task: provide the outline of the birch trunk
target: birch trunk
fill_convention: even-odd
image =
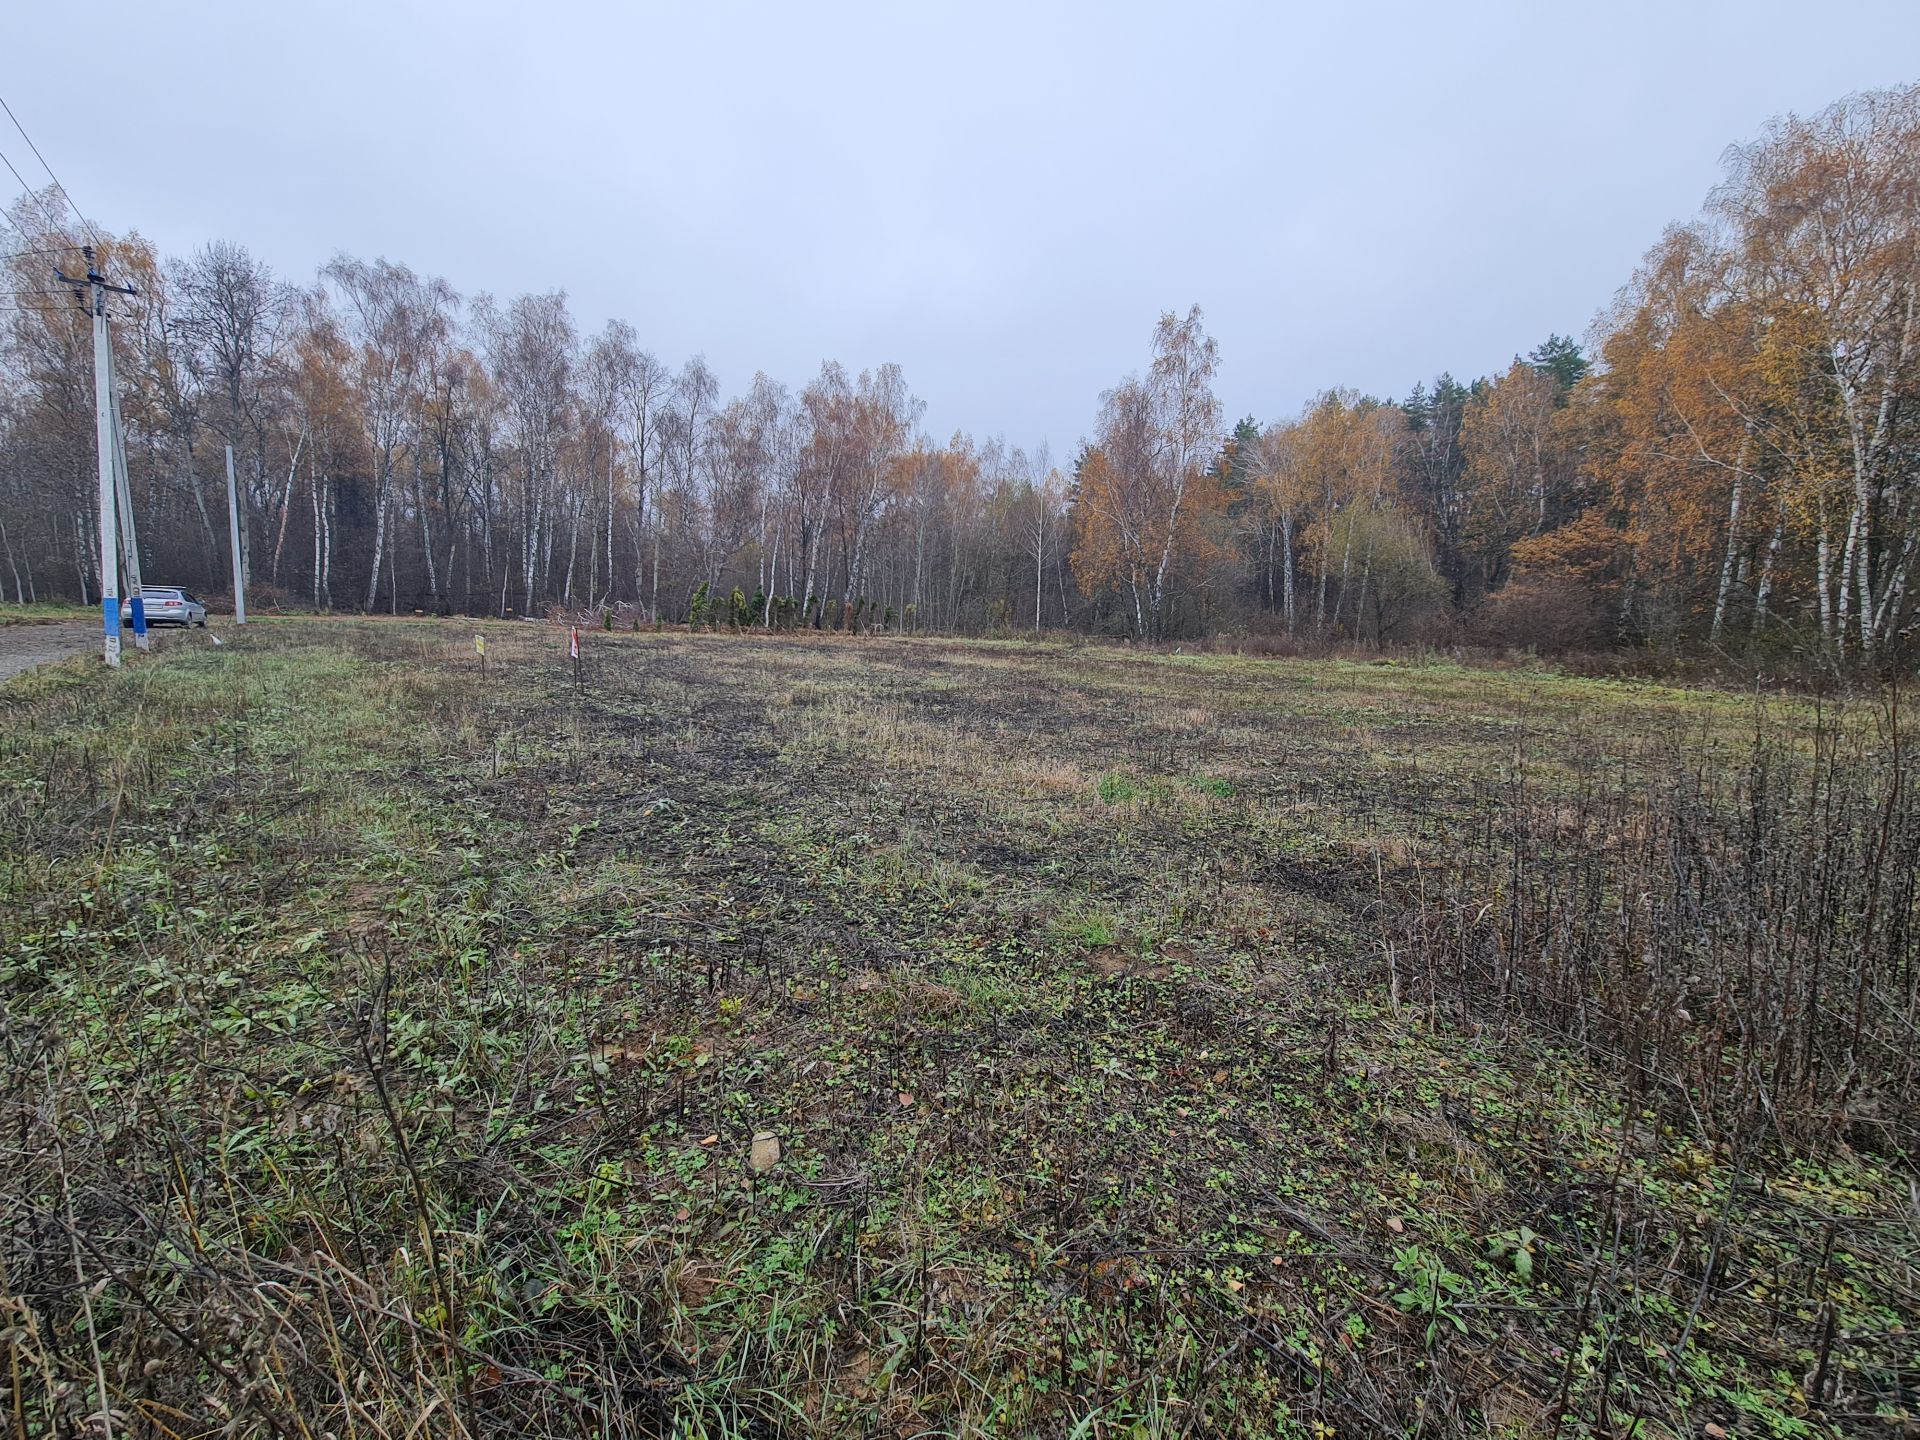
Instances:
[[[378,488],[376,496],[376,525],[369,579],[364,608],[370,614],[376,605],[380,576],[380,568],[385,556],[388,496],[384,479]]]
[[[1735,464],[1727,528],[1727,539],[1710,633],[1710,643],[1718,644],[1722,634],[1739,551],[1741,510],[1745,475],[1745,465],[1751,438],[1750,430],[1743,436]]]

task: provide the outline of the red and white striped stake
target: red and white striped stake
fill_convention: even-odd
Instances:
[[[570,626],[569,635],[569,654],[573,664],[576,683],[581,680],[581,656],[578,626]]]

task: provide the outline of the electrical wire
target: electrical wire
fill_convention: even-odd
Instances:
[[[30,242],[40,238],[30,233],[22,227],[8,215],[4,208],[0,208],[0,220],[17,232],[22,239]]]
[[[0,255],[0,261],[74,253],[81,253],[84,247],[73,245],[65,245],[23,250]]]
[[[0,152],[0,163],[4,163],[6,167],[13,175],[24,193],[30,195],[34,193],[32,188],[2,150]]]
[[[93,240],[97,247],[100,243],[100,238],[42,154],[3,96],[0,96],[0,105],[28,145],[35,157],[46,171],[75,217]]]
[[[70,241],[72,237],[61,223],[58,218],[40,195],[27,182],[4,151],[0,151],[0,160],[12,174],[26,195],[31,196],[40,206],[43,216],[51,222],[50,229],[56,234]],[[15,221],[9,221],[28,239],[37,238],[30,235]]]

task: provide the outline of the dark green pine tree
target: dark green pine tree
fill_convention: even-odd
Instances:
[[[1407,418],[1408,431],[1415,434],[1423,432],[1432,420],[1434,406],[1423,382],[1417,382],[1401,407]]]
[[[1254,417],[1248,416],[1239,421],[1223,449],[1221,470],[1224,486],[1228,493],[1230,507],[1239,505],[1246,498],[1251,481],[1257,446],[1262,430]]]
[[[1457,605],[1464,593],[1464,568],[1460,551],[1464,457],[1460,439],[1466,407],[1472,393],[1444,371],[1430,387],[1418,383],[1401,407],[1407,417],[1410,440],[1403,462],[1410,468],[1411,487],[1433,530],[1436,566],[1453,587]]]
[[[1560,336],[1556,333],[1549,336],[1547,340],[1530,352],[1528,360],[1537,371],[1553,376],[1565,392],[1569,390],[1591,369],[1591,363],[1584,355],[1578,342],[1569,337]]]
[[[1071,466],[1068,488],[1067,505],[1069,509],[1079,506],[1082,490],[1084,469],[1095,449],[1091,442],[1082,439]]]

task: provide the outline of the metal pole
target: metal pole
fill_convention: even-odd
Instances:
[[[226,470],[230,523],[230,533],[235,611],[235,624],[243,626],[246,622],[244,592],[245,582],[237,489],[232,445],[226,447]]]
[[[114,456],[114,428],[111,401],[111,356],[105,306],[105,290],[89,265],[96,394],[96,433],[99,482],[100,570],[105,662],[117,668],[121,660],[121,621],[118,577],[117,496]]]
[[[130,607],[135,646],[143,652],[151,647],[142,594],[142,579],[137,537],[124,444],[124,433],[109,335],[108,355],[110,383],[109,390],[111,415],[113,420],[115,473],[126,596]]]

